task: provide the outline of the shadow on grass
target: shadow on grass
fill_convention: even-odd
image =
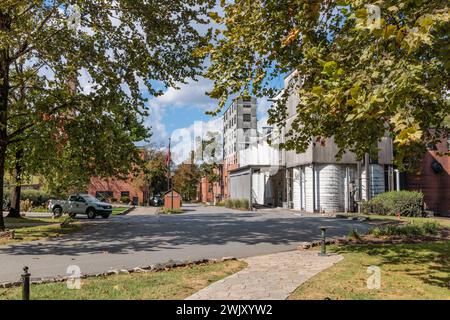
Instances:
[[[450,240],[443,242],[439,242],[419,244],[387,244],[375,245],[371,244],[365,245],[352,245],[336,247],[334,251],[341,254],[352,253],[359,253],[366,254],[370,256],[375,256],[380,259],[382,264],[392,266],[409,265],[411,266],[403,271],[409,275],[418,278],[425,283],[432,285],[450,289]]]

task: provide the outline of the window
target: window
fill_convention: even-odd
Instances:
[[[113,192],[111,191],[97,191],[95,195],[96,198],[104,201],[105,200],[113,198]]]
[[[447,138],[447,151],[449,151],[450,153],[450,135],[448,135]]]
[[[251,120],[251,115],[249,114],[243,114],[243,121],[246,122],[250,122]]]
[[[130,196],[130,192],[128,191],[121,191],[121,197],[129,197]]]

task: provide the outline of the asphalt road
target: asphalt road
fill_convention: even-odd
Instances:
[[[353,227],[362,232],[369,228],[368,224],[351,220],[317,217],[302,217],[291,212],[283,211],[244,212],[215,207],[188,206],[185,213],[178,215],[155,215],[153,209],[138,208],[130,215],[113,217],[107,220],[98,219],[81,232],[50,240],[24,243],[7,246],[0,246],[0,282],[19,280],[23,266],[29,266],[33,277],[65,276],[68,265],[78,265],[84,274],[99,273],[114,269],[130,268],[176,260],[231,257],[241,258],[290,250],[296,248],[300,242],[319,239],[319,226],[329,226],[328,236],[346,235]]]

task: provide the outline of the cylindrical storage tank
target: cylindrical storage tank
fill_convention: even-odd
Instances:
[[[316,198],[317,210],[321,212],[323,211],[328,212],[336,212],[344,210],[344,200],[343,196],[344,190],[344,186],[343,182],[344,178],[343,166],[335,164],[316,165]]]
[[[371,198],[372,198],[381,193],[385,192],[385,181],[384,166],[377,164],[372,164],[369,166],[370,182],[370,190],[369,190]],[[366,176],[366,171],[364,167],[362,167],[361,177],[362,191],[362,199],[366,201],[366,187],[367,183]]]

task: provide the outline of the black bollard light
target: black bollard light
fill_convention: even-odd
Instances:
[[[320,227],[322,239],[321,253],[320,251],[319,255],[324,256],[326,256],[326,232],[327,228],[325,227]]]
[[[30,300],[30,278],[31,274],[27,271],[29,271],[29,269],[26,265],[23,269],[24,273],[21,275],[22,285],[22,300]]]

